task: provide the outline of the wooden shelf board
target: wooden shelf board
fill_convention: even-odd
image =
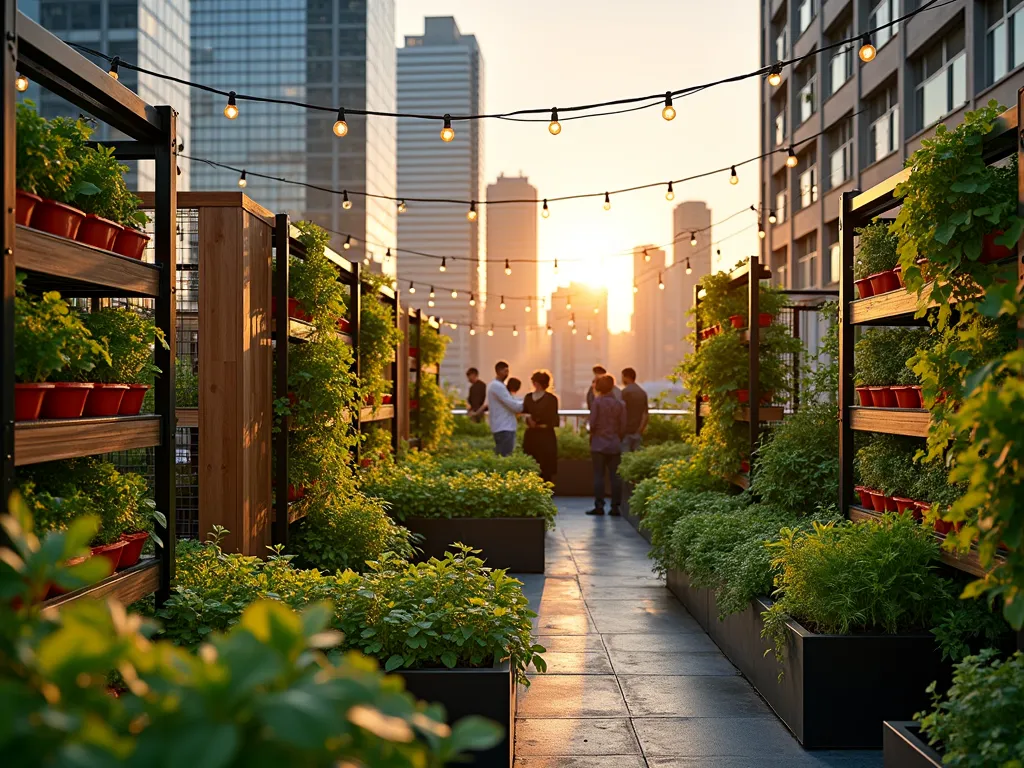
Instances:
[[[390,404],[380,406],[375,409],[372,407],[365,407],[361,409],[360,416],[360,422],[365,423],[386,420],[390,419],[394,417],[394,406]]]
[[[180,428],[199,428],[199,411],[198,407],[188,407],[186,408],[176,408],[176,426]]]
[[[314,334],[316,329],[311,323],[293,318],[289,318],[289,339],[293,342],[307,342]],[[351,346],[352,342],[352,338],[349,333],[338,331],[337,335],[347,344]],[[276,338],[276,320],[272,320],[271,327],[272,338]]]
[[[128,417],[88,418],[18,422],[15,426],[15,465],[20,466],[44,462],[154,446],[160,442],[160,417],[154,414]]]
[[[943,549],[940,550],[940,558],[945,564],[978,577],[984,577],[987,572],[979,563],[977,550],[973,548],[968,553],[960,554]],[[870,519],[876,519],[880,517],[880,513],[857,506],[850,505],[848,512],[849,518],[854,521],[862,521]],[[942,542],[947,538],[940,533],[934,533],[935,538]],[[998,561],[1002,559],[997,556]]]
[[[156,297],[159,293],[160,268],[156,265],[116,254],[19,225],[15,237],[15,267],[28,273],[28,286],[35,291],[57,290],[67,297]]]
[[[927,437],[931,419],[931,413],[923,409],[882,408],[854,406],[850,408],[850,428],[855,430],[916,437]]]
[[[288,517],[289,525],[303,519],[307,516],[308,510],[306,506],[301,506],[295,502],[288,502]],[[271,522],[276,522],[277,516],[275,507],[271,512]]]
[[[849,306],[850,324],[864,324],[877,323],[882,320],[912,317],[917,311],[919,304],[919,298],[916,293],[912,293],[904,289],[900,289],[883,294],[850,302]],[[930,295],[931,285],[929,284],[922,289],[922,298]]]
[[[744,473],[736,473],[728,477],[727,480],[733,484],[745,490],[750,488],[750,482],[749,475]]]
[[[159,585],[159,564],[156,558],[143,558],[134,566],[117,572],[95,584],[51,599],[43,603],[43,610],[54,610],[83,598],[95,599],[112,597],[127,606],[156,591]]]
[[[780,406],[771,406],[763,405],[759,407],[759,421],[763,422],[782,421],[784,417],[784,408]],[[736,411],[735,420],[741,422],[750,422],[750,408],[742,406]],[[711,412],[710,404],[701,402],[700,411],[701,416],[709,416]]]

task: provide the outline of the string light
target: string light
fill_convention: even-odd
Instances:
[[[349,250],[352,244],[352,240],[351,236],[347,236],[342,246],[344,250]]]
[[[242,170],[239,178],[237,183],[240,188],[246,188],[247,184],[246,171]]]
[[[548,324],[547,327],[546,331],[548,336],[552,336],[553,334],[553,330],[550,324]]]
[[[440,133],[441,140],[447,143],[453,141],[455,133],[451,123],[451,118],[449,114],[445,114],[443,117],[443,127]]]
[[[571,330],[573,336],[577,335],[577,328],[573,327]]]
[[[671,92],[666,92],[665,105],[662,111],[662,116],[666,121],[670,121],[674,119],[676,115],[676,111],[673,105]]]
[[[799,162],[798,158],[792,145],[791,144],[788,148],[785,164],[788,168],[796,168]]]
[[[769,210],[768,220],[771,225],[777,223],[777,217],[775,209]]]
[[[502,311],[506,309],[506,305],[503,294],[500,299],[499,307]]]
[[[633,293],[636,294],[639,292],[639,289],[635,279],[633,285]]]
[[[451,296],[453,299],[457,299],[459,294],[457,290],[452,288],[451,292]]]
[[[472,292],[469,300],[469,304],[471,307],[476,305],[476,301],[475,296]]]
[[[763,226],[761,219],[759,217],[758,226],[758,237],[763,240],[766,236],[766,232]]]
[[[777,62],[772,65],[767,78],[767,82],[774,87],[778,87],[782,81],[782,74],[783,66],[782,62]]]
[[[352,207],[352,203],[349,199],[347,190],[343,190],[343,195],[342,208],[349,211]]]
[[[233,120],[237,118],[239,114],[239,111],[236,102],[236,94],[234,91],[230,91],[228,95],[228,100],[223,112],[224,116],[229,120]]]
[[[24,75],[19,73],[15,80],[15,87],[18,92],[24,92],[28,90],[29,84],[29,79]]]
[[[528,302],[527,305],[525,307],[525,312],[529,313],[532,312],[532,307]]]
[[[593,310],[594,315],[595,314],[599,314],[599,307],[595,306]]]
[[[669,181],[667,186],[667,190],[665,196],[666,200],[670,201],[674,200],[675,194],[674,195],[673,185],[671,181]]]
[[[867,63],[871,61],[875,58],[877,51],[876,47],[873,45],[870,33],[865,33],[862,37],[862,44],[859,50],[859,57],[863,62]]]
[[[665,289],[665,285],[662,278],[662,273],[660,272],[659,271],[658,286],[660,290],[664,290]]]
[[[110,66],[108,71],[108,75],[117,81],[119,79],[118,68],[120,61],[119,56],[114,56],[110,62]]]
[[[554,260],[553,271],[556,276],[558,273],[558,261],[556,257]]]
[[[508,259],[506,259],[505,262],[504,272],[506,276],[510,276],[512,274],[512,270]]]
[[[550,211],[548,205],[547,199],[544,199],[541,214],[543,218],[547,219],[550,215]]]
[[[333,133],[339,137],[343,137],[347,135],[348,131],[348,127],[344,110],[343,108],[339,108],[336,120],[333,126]]]
[[[643,255],[645,263],[649,263],[651,261],[651,257],[647,249],[645,247],[643,250]]]
[[[399,214],[406,212],[407,206],[404,200],[400,200],[398,204],[397,209]]]
[[[458,326],[456,323],[452,322],[453,323],[449,323],[449,327],[453,330],[457,330]]]
[[[692,247],[696,247],[697,243],[697,239],[696,234],[695,232],[691,232],[691,236],[690,243]]]
[[[389,261],[392,258],[391,249],[387,247],[385,257],[385,261]]]
[[[567,296],[566,303],[566,307],[565,307],[567,311],[572,311],[571,296]]]
[[[472,323],[470,323],[469,333],[472,337],[476,335],[476,331]]]
[[[513,327],[512,334],[514,337],[518,337],[519,333],[517,328],[514,324]]]
[[[739,180],[735,165],[731,166],[730,179],[730,185],[737,185],[739,182]]]
[[[611,207],[611,203],[608,191],[605,194],[603,207],[607,212]]]
[[[442,260],[438,270],[441,272],[445,272],[447,268],[446,265],[446,258],[442,256]]]
[[[368,265],[371,263],[371,253],[367,253],[364,257],[363,260],[363,264]]]
[[[471,222],[475,221],[477,218],[476,203],[471,201],[469,210],[467,213],[467,220]]]
[[[548,127],[549,132],[553,135],[558,135],[561,131],[561,125],[558,119],[558,113],[557,108],[553,108],[551,112],[551,120]]]
[[[686,260],[685,272],[688,276],[692,274],[692,268],[691,266],[689,257],[687,257]]]
[[[568,326],[570,327],[574,327],[575,325],[575,314],[571,313],[569,318],[568,321]]]
[[[590,340],[591,342],[593,337],[591,332],[589,328],[588,329],[588,333],[587,331],[586,339],[589,343]]]
[[[494,328],[493,323],[488,330],[487,336],[491,337],[495,336],[494,335]]]
[[[415,294],[416,290],[414,282],[410,281],[409,286],[409,293],[411,294]]]

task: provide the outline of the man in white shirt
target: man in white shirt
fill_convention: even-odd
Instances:
[[[495,378],[487,386],[487,402],[490,426],[494,438],[496,455],[509,456],[514,451],[516,439],[517,415],[523,411],[523,401],[510,394],[505,382],[509,374],[509,365],[502,360],[495,365]]]

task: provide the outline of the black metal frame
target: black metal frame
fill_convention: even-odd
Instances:
[[[415,347],[417,351],[414,363],[409,372],[415,375],[414,393],[417,406],[415,410],[415,427],[413,431],[413,440],[418,442],[421,432],[422,420],[421,415],[422,411],[420,403],[421,393],[421,383],[423,375],[422,350],[422,331],[424,322],[436,330],[440,330],[440,323],[431,316],[427,316],[425,322],[422,309],[409,310],[407,348],[412,346],[413,330],[415,327]],[[435,376],[436,380],[440,385],[440,367],[438,364],[437,371],[429,374]]]
[[[177,207],[176,193],[176,114],[170,106],[151,106],[19,11],[16,2],[3,3],[4,51],[0,73],[3,129],[2,133],[3,209],[0,219],[0,239],[3,243],[0,288],[3,304],[0,319],[0,351],[4,365],[0,377],[0,412],[3,428],[3,498],[6,502],[15,487],[14,356],[14,307],[16,243],[15,208],[15,150],[16,72],[23,74],[133,139],[114,145],[119,158],[155,160],[156,172],[153,247],[159,272],[154,317],[157,326],[169,341],[169,349],[156,348],[155,363],[163,372],[154,385],[155,409],[161,420],[160,440],[155,447],[154,493],[157,507],[166,517],[166,525],[156,527],[164,545],[159,548],[158,602],[168,597],[175,563],[175,382],[175,242]],[[78,295],[118,295],[115,289],[98,292],[92,287]]]

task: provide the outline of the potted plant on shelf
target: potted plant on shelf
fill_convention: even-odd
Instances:
[[[156,343],[167,349],[167,342],[161,329],[140,311],[126,307],[122,308],[104,308],[86,315],[85,322],[93,337],[108,346],[109,361],[100,361],[91,375],[96,383],[86,404],[86,416],[131,416],[139,414],[145,396],[155,376],[162,372],[153,362],[153,351]]]
[[[862,406],[893,408],[897,407],[897,399],[891,387],[899,378],[906,365],[906,359],[903,355],[904,343],[903,336],[905,330],[897,328],[873,328],[867,330],[855,345],[855,386]]]
[[[889,435],[880,434],[872,436],[857,452],[855,458],[855,470],[862,484],[858,489],[863,504],[865,494],[870,501],[870,508],[877,512],[915,511],[907,504],[902,510],[896,500],[897,496],[903,499],[909,495],[918,478],[918,469],[913,460],[914,453],[918,447],[912,439]]]
[[[380,289],[391,284],[391,277],[366,272],[363,276],[364,290],[359,327],[359,345],[361,386],[366,404],[373,407],[388,403],[390,390],[393,385],[386,377],[388,367],[394,358],[396,349],[402,338],[401,331],[396,327],[394,313],[390,305],[381,300]]]
[[[867,226],[856,230],[859,242],[854,268],[855,283],[861,299],[897,290],[901,287],[900,278],[894,270],[898,267],[898,242],[896,237],[889,232],[888,222],[877,221]]]
[[[84,150],[77,166],[72,187],[73,203],[87,214],[75,238],[80,242],[139,260],[150,237],[137,229],[147,224],[148,218],[139,208],[142,201],[129,191],[124,176],[129,168],[116,160],[113,148],[98,146]]]

